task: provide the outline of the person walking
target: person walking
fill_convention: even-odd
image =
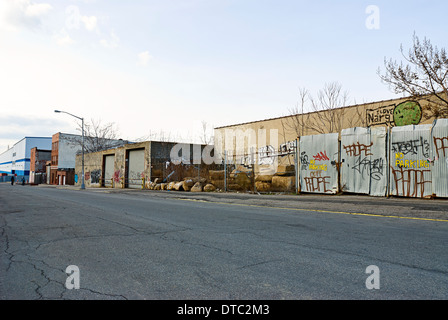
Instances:
[[[14,183],[14,176],[12,176],[11,179],[11,185],[15,184]]]

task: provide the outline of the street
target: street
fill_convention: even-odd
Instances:
[[[273,196],[230,194],[214,195],[149,191],[145,190],[113,191],[107,189],[85,190],[1,184],[0,189],[0,300],[77,299],[167,299],[267,299],[271,300],[372,299],[448,299],[448,200],[379,199],[370,197],[279,196],[278,202]],[[366,279],[372,274],[365,270],[370,266],[377,266],[376,288],[368,288]],[[66,272],[68,266],[75,266],[78,273]],[[68,284],[75,274],[76,279]]]

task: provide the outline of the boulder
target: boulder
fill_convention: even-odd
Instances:
[[[195,177],[186,177],[182,180],[191,180],[195,183],[199,182],[204,185],[207,181],[207,179],[202,177],[197,177],[197,176]]]
[[[242,189],[250,189],[252,184],[251,180],[247,175],[246,173],[240,172],[235,175],[235,180],[236,184],[240,185]]]
[[[208,183],[210,184],[206,184],[203,189],[204,192],[212,192],[216,190],[216,187],[212,184]]]
[[[167,190],[167,185],[169,184],[165,183],[161,183],[160,186],[161,186],[161,190]]]
[[[255,184],[256,191],[261,192],[267,192],[271,191],[272,185],[271,183],[262,181],[256,181]]]
[[[272,189],[276,191],[293,191],[295,186],[295,177],[293,176],[274,176],[272,179]]]
[[[174,185],[177,183],[173,181],[171,182],[169,182],[167,186],[167,190],[173,190],[174,189]]]
[[[212,180],[209,182],[215,186],[215,187],[220,189],[224,189],[224,180]]]
[[[157,183],[154,188],[154,190],[161,190],[161,184]]]
[[[191,179],[187,179],[183,181],[183,186],[182,186],[184,191],[190,191],[190,190],[194,185],[194,181]]]
[[[178,191],[182,191],[184,190],[183,187],[183,181],[179,182],[176,182],[173,187],[174,190]]]
[[[192,192],[202,192],[203,187],[201,183],[200,182],[196,182],[192,188],[189,190]]]

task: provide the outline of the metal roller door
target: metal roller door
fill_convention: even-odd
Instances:
[[[129,150],[127,160],[127,177],[126,186],[129,188],[141,188],[142,184],[142,179],[144,172],[145,167],[144,166],[144,159],[145,149],[140,149],[136,150]]]
[[[114,164],[115,156],[113,155],[108,155],[104,156],[104,182],[103,182],[105,187],[112,187],[113,182],[112,181],[114,174]]]

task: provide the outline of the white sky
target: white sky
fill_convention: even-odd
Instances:
[[[161,130],[175,139],[190,142],[197,141],[202,129],[202,121],[207,121],[209,128],[287,115],[298,101],[298,87],[306,87],[314,94],[328,82],[338,81],[350,94],[352,104],[389,99],[396,97],[379,79],[376,72],[386,58],[401,59],[400,44],[409,49],[414,31],[421,37],[427,37],[436,45],[447,48],[447,1],[353,1],[251,0],[58,0],[0,0],[0,153],[25,136],[50,136],[57,132],[78,133],[75,119],[67,115],[54,113],[54,109],[60,109],[85,118],[117,123],[121,138],[133,140]],[[369,5],[375,5],[379,12],[375,22],[379,29],[369,29],[366,25],[374,12],[365,12]]]

